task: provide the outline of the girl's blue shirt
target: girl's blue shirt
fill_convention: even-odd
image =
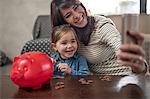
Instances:
[[[73,57],[66,59],[61,58],[59,53],[57,52],[55,52],[51,54],[51,56],[56,62],[54,65],[54,75],[58,75],[61,76],[67,75],[63,72],[62,72],[59,70],[57,65],[60,63],[65,63],[69,65],[71,69],[71,75],[89,75],[90,72],[89,71],[86,59],[78,53],[75,53],[75,55]]]

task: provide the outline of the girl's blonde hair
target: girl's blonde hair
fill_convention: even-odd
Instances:
[[[61,39],[62,36],[70,31],[72,31],[75,36],[75,38],[77,42],[78,47],[79,47],[79,43],[80,44],[77,36],[75,30],[68,24],[64,24],[66,25],[62,25],[54,27],[53,32],[52,30],[51,42],[54,44],[56,44],[57,41]]]

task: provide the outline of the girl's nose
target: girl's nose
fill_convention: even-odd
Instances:
[[[72,47],[72,44],[70,42],[67,46],[68,48]]]

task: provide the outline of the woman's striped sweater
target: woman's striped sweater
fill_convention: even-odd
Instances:
[[[80,53],[84,56],[85,56],[88,61],[89,65],[89,67],[90,71],[94,74],[107,75],[128,75],[132,73],[132,71],[130,67],[121,66],[117,61],[117,57],[116,55],[119,50],[119,48],[121,44],[121,38],[120,34],[116,28],[113,22],[108,18],[101,16],[96,15],[94,16],[95,20],[95,27],[90,37],[90,40],[87,46],[81,43],[81,45],[79,49],[79,53]]]

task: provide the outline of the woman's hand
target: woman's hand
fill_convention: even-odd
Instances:
[[[141,46],[144,40],[144,36],[143,38],[142,35],[140,33],[134,32],[129,32],[129,33],[134,40],[135,41],[134,44],[122,44],[120,48],[120,52],[118,53],[119,63],[121,63],[123,65],[127,66],[131,66],[133,72],[139,73],[144,71],[145,69],[144,61],[144,57],[145,53]]]
[[[71,73],[71,69],[68,64],[64,63],[60,63],[57,65],[59,70],[66,73],[70,74]]]

